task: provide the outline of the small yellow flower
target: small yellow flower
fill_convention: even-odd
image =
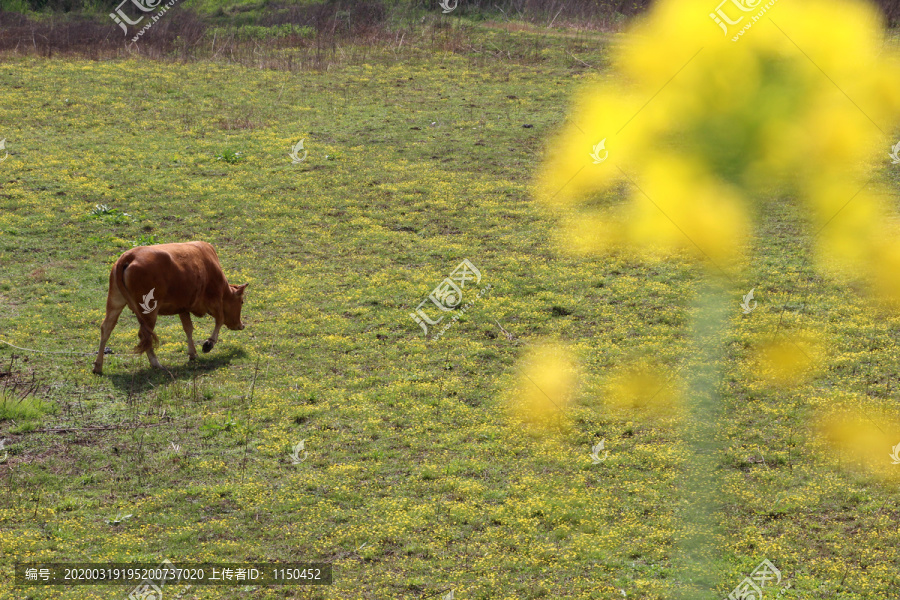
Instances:
[[[558,245],[573,254],[588,255],[612,249],[623,244],[624,240],[625,227],[621,217],[617,220],[615,215],[607,216],[598,211],[573,211],[563,219],[563,227],[556,233]]]

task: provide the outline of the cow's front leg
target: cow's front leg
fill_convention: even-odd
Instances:
[[[208,339],[203,343],[202,350],[205,354],[211,351],[216,343],[217,343],[219,331],[224,321],[217,319],[215,325],[214,329],[209,339]]]
[[[189,360],[194,361],[197,355],[196,349],[192,337],[193,327],[189,311],[179,314],[187,339]]]

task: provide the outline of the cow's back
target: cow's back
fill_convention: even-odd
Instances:
[[[159,305],[159,314],[176,314],[188,310],[199,315],[205,314],[220,301],[224,288],[227,284],[214,248],[207,242],[195,241],[184,243],[171,243],[133,248],[122,255],[117,264],[121,263],[126,291],[139,303],[142,296],[152,290]]]

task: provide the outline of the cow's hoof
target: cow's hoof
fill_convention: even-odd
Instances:
[[[196,359],[196,354],[189,354],[189,361],[195,361]]]
[[[212,350],[214,343],[209,340],[205,340],[202,346],[202,349],[203,353],[208,353]]]
[[[102,375],[102,367],[100,367],[94,366],[93,371],[94,374],[98,375]]]

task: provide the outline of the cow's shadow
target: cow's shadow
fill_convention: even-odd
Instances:
[[[129,394],[142,393],[175,382],[191,380],[230,365],[234,360],[246,358],[248,353],[241,348],[229,348],[225,350],[214,349],[210,354],[198,354],[197,360],[189,361],[187,354],[166,356],[167,360],[160,356],[160,361],[164,369],[151,367],[145,355],[135,356],[141,362],[140,366],[135,365],[133,361],[123,361],[116,373],[104,374],[117,389]]]

